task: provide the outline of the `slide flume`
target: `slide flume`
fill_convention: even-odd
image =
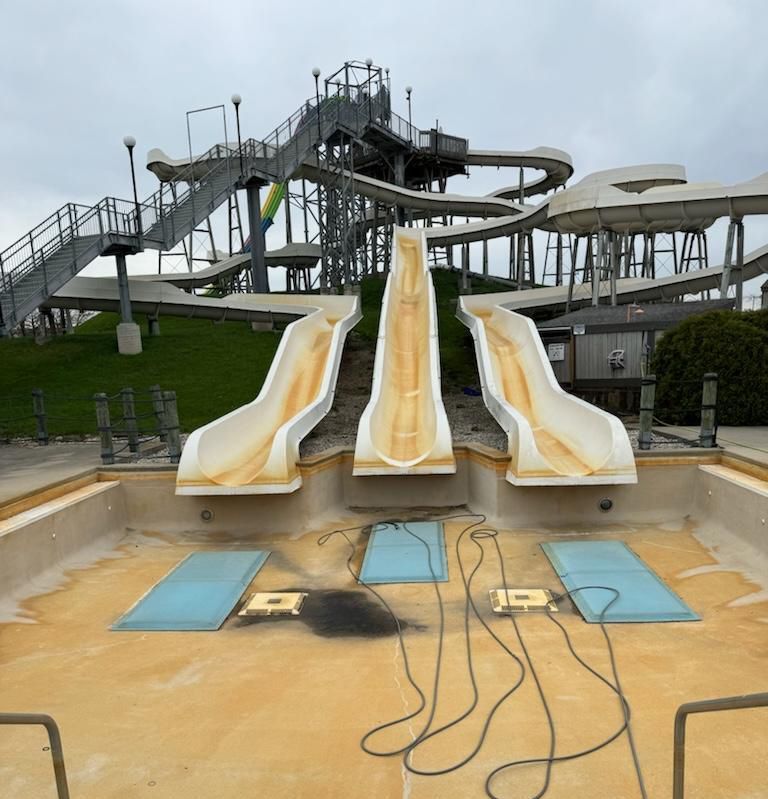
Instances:
[[[453,473],[456,469],[449,427],[441,396],[436,312],[434,290],[427,265],[425,236],[419,229],[395,228],[394,257],[383,300],[374,367],[372,396],[359,422],[354,461],[353,475]]]
[[[298,489],[302,482],[298,466],[300,442],[325,415],[332,405],[343,346],[347,333],[361,318],[359,298],[347,296],[280,295],[244,295],[255,303],[267,301],[277,310],[282,302],[288,306],[305,305],[307,316],[289,324],[285,331],[261,391],[254,401],[194,431],[186,442],[177,474],[176,494],[239,494],[288,493]]]
[[[637,479],[633,453],[625,428],[617,418],[563,391],[557,382],[535,326],[530,319],[501,307],[493,294],[461,298],[457,315],[469,328],[475,341],[476,354],[485,404],[508,435],[509,465],[506,479],[515,485],[598,484],[635,483]]]

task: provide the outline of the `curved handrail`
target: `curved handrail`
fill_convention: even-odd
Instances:
[[[69,793],[66,775],[60,732],[54,719],[47,714],[35,713],[0,713],[0,725],[43,725],[48,733],[57,791],[58,799],[69,799]]]

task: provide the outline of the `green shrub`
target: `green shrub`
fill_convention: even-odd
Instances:
[[[699,417],[703,373],[713,372],[718,374],[717,423],[723,425],[768,425],[768,310],[754,312],[717,311],[690,317],[666,332],[657,345],[652,362],[652,370],[657,376],[656,409],[658,418],[674,423],[697,424]]]

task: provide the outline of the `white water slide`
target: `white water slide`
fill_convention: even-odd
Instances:
[[[185,443],[177,475],[176,494],[237,494],[288,493],[298,489],[302,482],[298,467],[300,442],[327,413],[332,405],[344,341],[348,332],[360,319],[359,298],[347,296],[271,295],[248,295],[256,303],[268,303],[272,309],[302,307],[306,315],[286,328],[260,393],[254,401],[194,431]]]
[[[453,473],[456,469],[450,432],[441,394],[439,352],[435,296],[427,261],[424,232],[418,229],[395,228],[393,251],[394,255],[383,298],[375,358],[371,398],[360,419],[354,458],[353,475]]]

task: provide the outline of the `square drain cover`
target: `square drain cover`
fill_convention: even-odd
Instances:
[[[494,612],[500,614],[508,614],[514,612],[546,611],[557,612],[558,608],[552,597],[551,592],[546,589],[510,588],[505,591],[504,589],[493,589],[489,591],[490,601]]]
[[[260,592],[251,595],[237,614],[241,616],[299,615],[307,595],[306,593],[292,593],[286,592],[270,593]]]

